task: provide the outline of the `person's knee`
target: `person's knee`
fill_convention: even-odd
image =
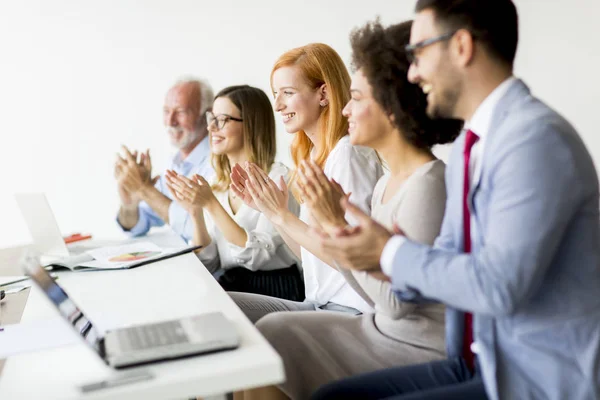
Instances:
[[[249,309],[252,303],[251,299],[246,296],[246,294],[241,292],[235,292],[227,291],[227,293],[234,302],[241,310],[245,312],[246,309]]]
[[[252,323],[256,323],[259,319],[269,312],[265,305],[260,300],[259,296],[247,293],[239,292],[227,292],[230,297]]]
[[[277,342],[279,337],[285,337],[289,338],[291,333],[289,331],[290,324],[287,321],[291,313],[282,312],[280,313],[274,313],[266,315],[259,320],[256,324],[257,328],[266,339],[272,344]]]

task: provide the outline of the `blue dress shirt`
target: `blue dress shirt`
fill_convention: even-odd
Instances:
[[[180,174],[190,177],[195,174],[203,176],[206,180],[210,182],[215,174],[211,164],[210,157],[209,139],[207,135],[193,150],[186,159],[182,160],[180,151],[177,153],[172,160],[169,168]],[[174,232],[182,236],[184,240],[188,241],[192,239],[193,235],[193,224],[187,212],[175,201],[172,201],[169,207],[169,223]],[[138,220],[137,224],[127,232],[132,236],[140,236],[145,234],[153,227],[163,226],[164,222],[150,206],[146,202],[142,201],[139,205]],[[173,200],[170,192],[167,186],[163,171],[155,185],[156,189],[169,198]],[[128,231],[121,226],[122,229]],[[120,224],[117,217],[117,222]]]

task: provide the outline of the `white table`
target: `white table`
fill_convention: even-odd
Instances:
[[[8,359],[0,379],[0,399],[185,399],[198,396],[219,399],[225,397],[225,393],[247,388],[276,384],[284,381],[284,372],[281,359],[208,272],[193,253],[129,270],[74,273],[70,272],[61,273],[59,282],[89,317],[103,329],[169,319],[213,311],[221,311],[233,322],[241,338],[241,346],[236,350],[131,368],[125,371],[148,370],[156,377],[151,380],[84,394],[78,389],[83,384],[102,380],[120,373],[109,367],[83,342],[58,348],[14,356]],[[58,314],[51,304],[35,286],[31,291],[21,322],[45,318],[55,318]]]

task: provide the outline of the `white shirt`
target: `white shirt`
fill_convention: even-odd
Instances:
[[[221,268],[226,269],[240,266],[254,271],[259,270],[272,270],[284,268],[301,263],[285,243],[282,238],[269,221],[263,214],[244,204],[242,204],[235,216],[230,205],[227,191],[213,193],[219,202],[238,225],[246,231],[248,238],[244,247],[237,246],[227,241],[209,213],[205,210],[204,215],[207,229],[213,241],[197,255],[209,271],[214,272]],[[276,162],[272,166],[268,176],[278,184],[282,175],[287,182],[289,178],[289,170],[285,165]],[[288,207],[293,214],[298,216],[300,207],[291,194],[289,198]]]
[[[383,174],[381,163],[374,150],[359,146],[352,146],[348,136],[344,136],[339,141],[328,156],[324,166],[324,172],[327,177],[335,179],[343,188],[346,193],[351,193],[350,200],[370,215],[371,200],[372,194],[377,181]],[[348,284],[342,274],[321,260],[304,248],[301,248],[301,252],[306,296],[306,300],[320,306],[330,302],[357,309],[362,312],[373,312],[373,308],[362,299]],[[300,219],[309,224],[309,209],[303,204],[300,213]],[[346,216],[349,222],[353,219]]]
[[[471,149],[471,154],[469,162],[469,186],[470,192],[475,187],[475,183],[479,180],[481,173],[484,146],[490,127],[494,113],[500,100],[517,80],[511,76],[490,93],[477,109],[470,120],[465,123],[465,131],[471,129],[479,138],[475,143]],[[387,275],[393,277],[394,261],[394,256],[399,248],[406,240],[404,236],[395,235],[387,242],[380,259],[380,264],[383,272]],[[475,216],[471,212],[471,222],[470,226],[471,238],[477,237],[476,232],[477,226],[475,222]]]

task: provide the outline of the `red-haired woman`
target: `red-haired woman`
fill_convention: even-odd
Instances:
[[[354,146],[349,142],[347,121],[342,114],[342,109],[349,99],[350,76],[340,56],[329,46],[318,42],[287,51],[276,61],[271,74],[271,85],[275,101],[275,109],[282,117],[286,131],[295,135],[291,150],[293,161],[298,169],[303,160],[314,160],[324,171],[327,176],[342,185],[351,195],[351,200],[365,210],[369,211],[374,186],[383,173],[379,158],[373,149]],[[247,203],[261,211],[277,229],[288,245],[302,261],[306,298],[304,302],[295,302],[247,293],[229,293],[235,302],[253,322],[270,312],[325,309],[356,314],[373,311],[372,307],[352,289],[330,259],[317,250],[318,241],[311,232],[308,223],[311,217],[306,207],[301,205],[300,218],[289,212],[287,205],[287,187],[283,181],[276,183],[263,171],[253,164],[234,167],[232,174],[232,186]],[[297,195],[297,180],[291,178],[292,192]]]

